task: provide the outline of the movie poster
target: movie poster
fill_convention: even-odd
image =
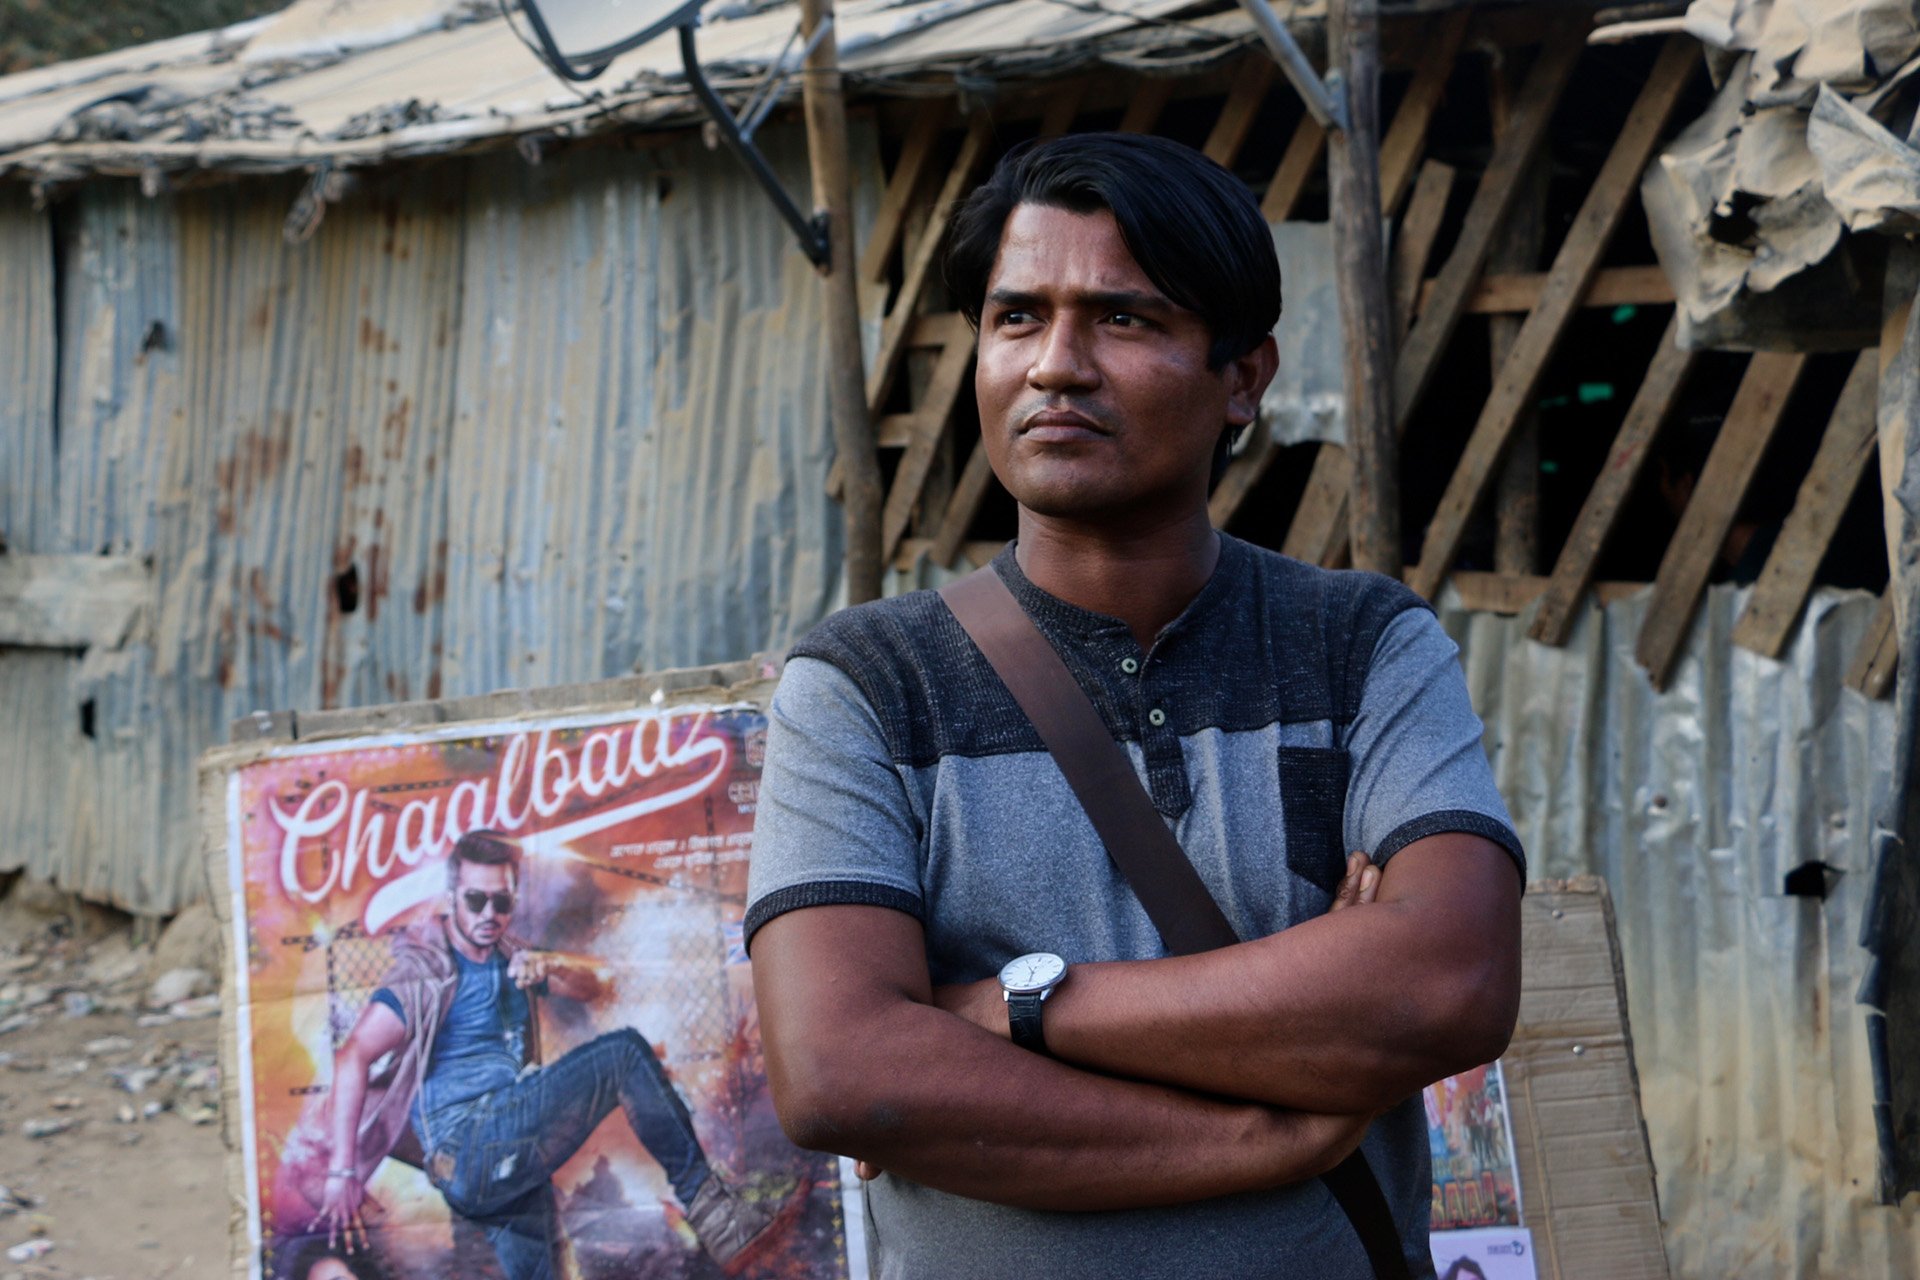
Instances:
[[[639,712],[472,725],[280,748],[228,777],[228,860],[236,953],[239,1120],[249,1198],[249,1271],[262,1280],[697,1278],[733,1274],[801,1280],[847,1275],[862,1251],[840,1161],[793,1148],[778,1129],[766,1083],[741,926],[766,719],[754,706],[655,706]]]
[[[1521,1208],[1508,1107],[1500,1065],[1496,1062],[1437,1082],[1423,1090],[1428,1127],[1433,1179],[1430,1230],[1436,1233],[1467,1228],[1521,1225]]]

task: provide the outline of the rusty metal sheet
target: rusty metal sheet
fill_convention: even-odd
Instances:
[[[1819,590],[1792,645],[1778,662],[1731,645],[1728,638],[1751,588],[1712,587],[1669,690],[1656,694],[1632,659],[1647,594],[1586,610],[1565,649],[1526,640],[1529,618],[1467,613],[1443,602],[1442,620],[1457,641],[1498,781],[1529,851],[1535,879],[1601,874],[1614,896],[1625,964],[1629,1014],[1669,1258],[1676,1276],[1862,1277],[1920,1274],[1920,1210],[1876,1205],[1877,1157],[1865,1020],[1853,999],[1870,957],[1855,941],[1867,893],[1875,794],[1886,785],[1895,732],[1893,707],[1843,687],[1846,662],[1870,621],[1876,601],[1866,594]],[[1786,895],[1785,873],[1810,860],[1837,868],[1827,899]]]

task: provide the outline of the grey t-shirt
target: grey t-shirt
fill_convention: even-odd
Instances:
[[[1122,622],[1070,606],[1031,585],[1007,551],[994,566],[1056,648],[1129,756],[1163,816],[1242,938],[1268,935],[1326,912],[1348,849],[1365,849],[1381,864],[1410,842],[1442,831],[1471,831],[1507,848],[1524,874],[1524,855],[1492,780],[1453,645],[1419,599],[1385,577],[1319,570],[1223,536],[1219,567],[1190,607],[1143,652]],[[795,647],[773,700],[750,878],[747,935],[784,911],[849,902],[894,907],[922,920],[935,983],[979,980],[1025,951],[1051,950],[1073,963],[1165,956],[1160,939],[1029,723],[936,595],[925,591],[836,614]],[[869,1248],[879,1277],[1369,1277],[1359,1240],[1321,1183],[1145,1211],[1074,1214],[1028,1211],[957,1197],[887,1174],[868,1186]],[[1387,1195],[1415,1276],[1431,1275],[1426,1243],[1431,1174],[1422,1108],[1414,1097],[1377,1120],[1362,1148]]]

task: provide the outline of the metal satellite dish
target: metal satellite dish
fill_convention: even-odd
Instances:
[[[825,266],[831,257],[825,215],[808,217],[795,205],[752,140],[752,134],[772,106],[787,66],[784,52],[756,94],[761,103],[744,124],[736,118],[707,81],[699,65],[694,36],[703,0],[500,0],[510,22],[512,7],[523,10],[534,33],[529,46],[554,73],[570,81],[587,81],[603,73],[616,57],[645,45],[670,30],[677,30],[687,81],[726,144],[764,188],[798,238],[803,251],[816,266]],[[831,19],[821,23],[800,56],[801,61],[831,29]]]

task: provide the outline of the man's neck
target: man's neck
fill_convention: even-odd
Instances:
[[[1204,508],[1183,519],[1125,533],[1042,516],[1021,508],[1016,556],[1020,569],[1035,586],[1068,603],[1125,621],[1142,648],[1149,648],[1161,630],[1179,616],[1204,587],[1218,561],[1221,546]]]
[[[445,934],[449,945],[456,954],[475,964],[486,964],[493,954],[495,947],[481,947],[467,939],[453,923],[450,919],[445,919],[444,926]]]

